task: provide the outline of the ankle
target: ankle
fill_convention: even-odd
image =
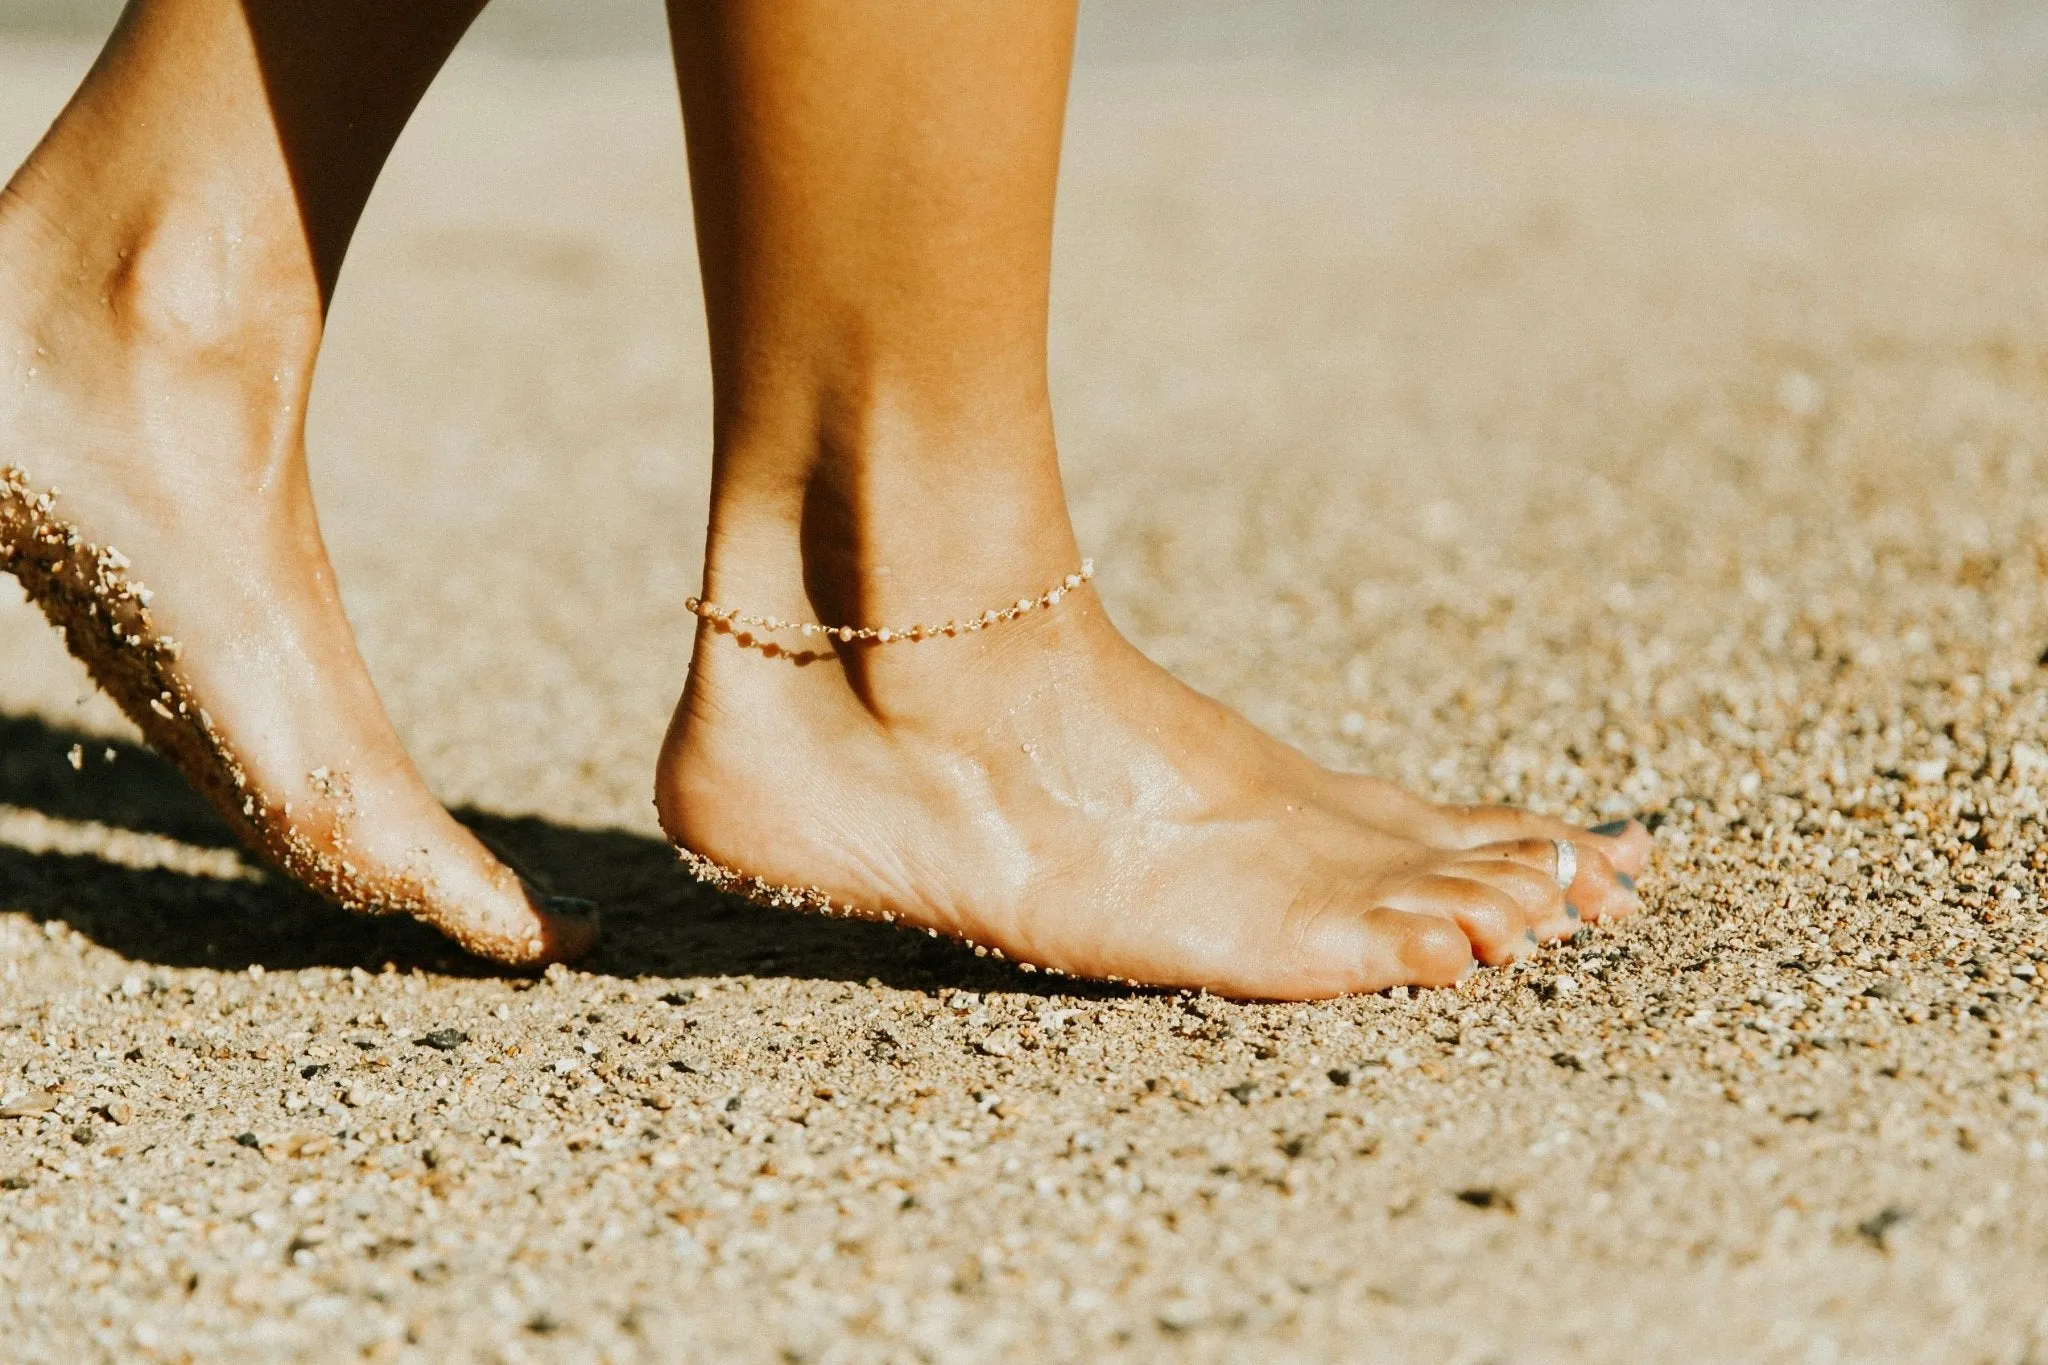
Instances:
[[[172,365],[177,373],[246,373],[264,401],[301,403],[324,320],[319,288],[302,241],[293,242],[291,208],[204,175],[165,190],[155,179],[48,167],[45,147],[0,194],[0,305],[15,342],[51,358],[84,351],[102,360],[107,346]]]
[[[1080,558],[1066,509],[1048,417],[1041,405],[958,420],[870,401],[794,434],[721,440],[706,553],[706,597],[737,610],[833,625],[935,624],[1035,596],[1077,568]]]

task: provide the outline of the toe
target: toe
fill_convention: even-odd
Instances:
[[[1399,986],[1447,986],[1456,984],[1472,971],[1474,960],[1469,938],[1456,923],[1439,914],[1417,913],[1383,907],[1356,914],[1333,915],[1320,924],[1309,947],[1321,966],[1316,975],[1329,983],[1319,994],[1369,993]]]
[[[1481,881],[1513,897],[1539,940],[1548,941],[1570,936],[1581,923],[1570,911],[1568,889],[1560,886],[1554,876],[1556,845],[1547,839],[1485,846],[1467,853],[1455,866],[1457,875]]]
[[[1642,822],[1634,819],[1618,819],[1593,826],[1583,831],[1571,831],[1555,836],[1573,838],[1583,846],[1591,845],[1616,871],[1627,878],[1629,886],[1633,890],[1633,880],[1647,869],[1653,847],[1650,831]]]
[[[1542,923],[1535,924],[1540,938],[1559,937],[1574,931],[1581,923],[1622,917],[1641,907],[1632,877],[1616,869],[1596,843],[1582,835],[1571,841],[1576,849],[1577,870],[1570,886],[1563,889],[1556,908],[1566,922],[1561,933],[1548,932]],[[1504,859],[1537,873],[1554,886],[1558,852],[1556,842],[1550,838],[1509,840],[1471,850],[1466,861],[1458,865],[1460,872],[1471,875],[1468,869]]]
[[[1584,922],[1620,918],[1642,907],[1633,878],[1615,868],[1598,845],[1583,836],[1571,841],[1576,851],[1577,868],[1571,885],[1564,888],[1556,908],[1566,922],[1562,925],[1535,924],[1540,938],[1567,936]],[[1556,841],[1550,838],[1512,840],[1471,850],[1467,862],[1459,864],[1461,872],[1474,865],[1484,866],[1492,860],[1505,859],[1538,873],[1554,884],[1558,853]]]
[[[1530,955],[1539,945],[1528,917],[1513,895],[1485,882],[1461,875],[1442,872],[1421,877],[1382,900],[1387,907],[1417,914],[1432,914],[1451,920],[1465,935],[1477,960],[1488,965],[1498,965]]]
[[[543,963],[579,961],[594,950],[600,935],[599,908],[595,902],[575,897],[548,895],[539,897],[540,907],[538,912],[542,957],[538,960]]]
[[[1648,831],[1638,820],[1617,820],[1585,829],[1557,819],[1510,807],[1490,806],[1440,806],[1442,824],[1437,837],[1451,846],[1463,848],[1533,839],[1568,839],[1579,845],[1581,851],[1594,850],[1614,869],[1633,879],[1647,868],[1652,845]]]
[[[502,894],[479,902],[438,901],[421,916],[473,955],[513,968],[538,969],[556,962],[573,962],[590,954],[599,938],[599,913],[594,902],[542,893],[520,878]]]
[[[1577,875],[1566,893],[1568,912],[1577,920],[1594,922],[1622,918],[1640,909],[1642,904],[1632,876],[1616,867],[1599,847],[1591,846],[1583,837],[1576,841],[1579,850]]]
[[[1639,820],[1619,819],[1584,828],[1515,807],[1488,805],[1447,805],[1430,802],[1383,780],[1360,775],[1324,773],[1332,800],[1368,823],[1443,847],[1465,848],[1530,838],[1565,838],[1599,850],[1615,868],[1632,878],[1646,870],[1653,847],[1649,831]]]
[[[470,856],[457,863],[444,859],[437,867],[435,908],[424,917],[474,955],[514,968],[538,969],[556,962],[577,962],[593,951],[600,936],[599,906],[592,900],[542,891],[533,879],[530,867],[510,847],[483,832],[463,827],[450,844],[450,850],[465,850]]]

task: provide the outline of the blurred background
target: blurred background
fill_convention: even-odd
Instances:
[[[1358,66],[1434,80],[1641,87],[1710,94],[1858,87],[1895,91],[2026,94],[2048,90],[2048,5],[2029,0],[1512,0],[1089,0],[1083,6],[1083,62],[1282,62]],[[660,47],[664,33],[659,0],[496,0],[474,33],[473,44],[527,55],[612,54]],[[95,37],[118,14],[119,0],[0,0],[0,33],[63,38]]]

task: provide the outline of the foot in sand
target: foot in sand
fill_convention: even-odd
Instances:
[[[870,643],[700,620],[690,673],[658,766],[656,801],[665,828],[697,875],[762,901],[884,917],[1062,973],[1269,998],[1304,998],[1459,980],[1477,962],[1500,963],[1638,904],[1630,882],[1649,852],[1641,826],[1592,833],[1521,813],[1436,807],[1385,784],[1326,772],[1152,665],[1118,634],[1090,586],[976,632]],[[725,609],[787,621],[893,629],[965,618],[1047,594],[1082,564],[1060,482],[1046,363],[1054,191],[1074,15],[1072,6],[943,6],[945,21],[904,27],[892,11],[805,1],[758,7],[674,7],[716,396],[714,474],[704,596]],[[1569,890],[1556,885],[1560,837],[1582,852]]]
[[[296,232],[237,217],[232,197],[148,197],[148,179],[128,167],[63,164],[63,128],[0,198],[0,549],[0,567],[17,575],[97,681],[253,846],[305,884],[352,910],[417,915],[473,952],[505,963],[535,965],[585,952],[596,930],[585,906],[539,896],[445,812],[426,788],[387,719],[351,636],[316,522],[302,450],[303,412],[321,326],[320,296]]]
[[[656,797],[665,828],[700,877],[770,903],[872,916],[969,941],[1023,963],[1081,976],[1280,1000],[1457,982],[1478,963],[1499,964],[1639,905],[1632,878],[1647,862],[1648,832],[1630,821],[1590,831],[1515,810],[1434,805],[1381,781],[1326,771],[1154,666],[1118,634],[1089,586],[975,634],[868,645],[706,621],[661,761]],[[706,595],[726,609],[814,620],[804,582],[852,585],[843,595],[824,590],[828,625],[937,622],[1037,595],[1080,562],[1057,498],[1038,498],[1039,516],[991,521],[986,498],[935,507],[929,493],[920,515],[849,538],[878,552],[851,564],[784,524],[720,508],[709,555]],[[1559,837],[1575,843],[1578,873],[1568,890],[1555,882]],[[806,500],[811,526],[847,523],[821,514],[816,492]],[[1024,545],[1047,551],[1011,560],[988,547]]]

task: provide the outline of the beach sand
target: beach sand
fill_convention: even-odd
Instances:
[[[338,300],[312,424],[318,492],[352,615],[397,722],[439,794],[553,889],[603,901],[610,935],[594,961],[536,982],[491,977],[411,925],[348,920],[263,875],[90,687],[9,580],[0,590],[0,1113],[0,1351],[16,1361],[1308,1359],[1540,1362],[2048,1362],[2048,837],[2048,117],[1990,100],[1493,89],[1434,95],[1286,65],[1085,67],[1075,97],[1059,242],[1054,354],[1062,439],[1082,541],[1114,617],[1167,666],[1328,763],[1379,772],[1445,798],[1511,800],[1585,820],[1644,812],[1659,846],[1642,917],[1450,991],[1281,1007],[1059,984],[880,927],[775,916],[699,892],[660,842],[650,803],[652,757],[685,669],[707,467],[708,394],[674,102],[659,61],[634,55],[550,64],[469,53],[430,97],[376,197]],[[90,52],[17,41],[0,56],[0,162],[24,153]]]

